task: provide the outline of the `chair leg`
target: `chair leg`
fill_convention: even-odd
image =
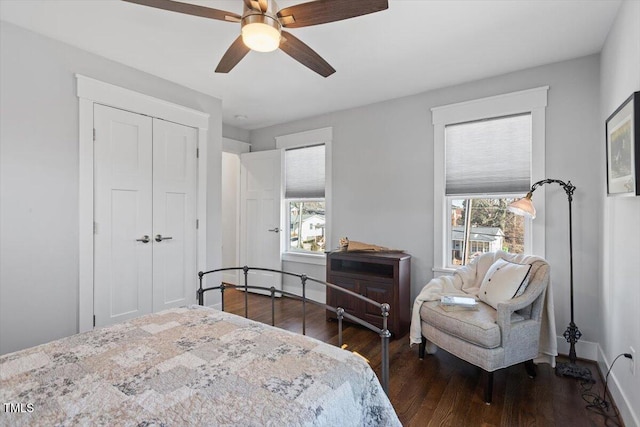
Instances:
[[[485,404],[490,405],[492,401],[493,381],[493,372],[484,371],[485,383],[484,398]]]
[[[422,360],[424,359],[425,355],[426,343],[427,341],[425,337],[423,335],[421,338],[421,342],[419,345],[419,359]]]
[[[526,371],[529,377],[533,379],[534,377],[535,379],[537,375],[535,365],[532,359],[524,362]]]

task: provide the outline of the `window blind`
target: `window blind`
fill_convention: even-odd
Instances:
[[[285,151],[285,198],[325,198],[325,144],[305,147],[289,149]]]
[[[445,195],[461,195],[515,193],[527,192],[530,188],[531,174],[531,147],[532,141],[531,114],[524,114],[445,126]]]

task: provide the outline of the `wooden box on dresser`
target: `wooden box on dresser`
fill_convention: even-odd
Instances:
[[[326,272],[326,281],[364,296],[381,303],[388,303],[390,307],[388,323],[388,328],[394,337],[400,337],[408,331],[410,323],[410,266],[411,256],[404,253],[390,253],[334,251],[327,253]],[[379,309],[356,298],[345,295],[327,288],[326,303],[334,307],[343,307],[346,312],[369,322],[378,327],[382,328],[382,317]],[[327,319],[336,319],[335,313],[327,310]]]

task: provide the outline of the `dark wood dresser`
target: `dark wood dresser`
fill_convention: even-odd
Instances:
[[[394,337],[399,337],[408,332],[410,321],[410,266],[411,256],[404,253],[387,253],[334,251],[327,253],[326,272],[326,281],[364,296],[381,303],[388,303],[390,307],[390,313],[388,321],[388,328]],[[378,327],[382,328],[382,317],[379,309],[355,298],[327,288],[326,303],[334,307],[343,307],[346,312],[369,322]],[[327,319],[336,319],[335,313],[327,310]]]

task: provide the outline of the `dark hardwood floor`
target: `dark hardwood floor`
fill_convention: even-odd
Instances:
[[[607,413],[612,417],[607,420],[601,415],[586,408],[588,404],[583,398],[584,386],[576,379],[557,377],[548,364],[537,365],[537,377],[531,380],[527,375],[523,364],[498,371],[494,375],[493,403],[487,406],[483,401],[484,379],[480,369],[441,350],[434,355],[428,355],[422,361],[417,358],[417,346],[410,347],[408,335],[392,340],[389,347],[390,359],[390,399],[403,425],[408,426],[554,426],[572,427],[623,425],[612,408]],[[345,323],[343,338],[348,350],[355,351],[367,358],[378,375],[380,371],[380,339],[377,334],[364,328]],[[312,304],[307,304],[307,335],[337,346],[337,322],[326,321],[324,309]],[[281,328],[301,333],[301,303],[288,298],[277,298],[275,305],[275,325]],[[249,294],[249,318],[271,324],[271,304],[268,297]],[[225,311],[244,316],[244,292],[227,289],[225,293]],[[602,396],[605,383],[595,363],[579,361],[581,365],[589,367],[596,381],[589,392]]]

